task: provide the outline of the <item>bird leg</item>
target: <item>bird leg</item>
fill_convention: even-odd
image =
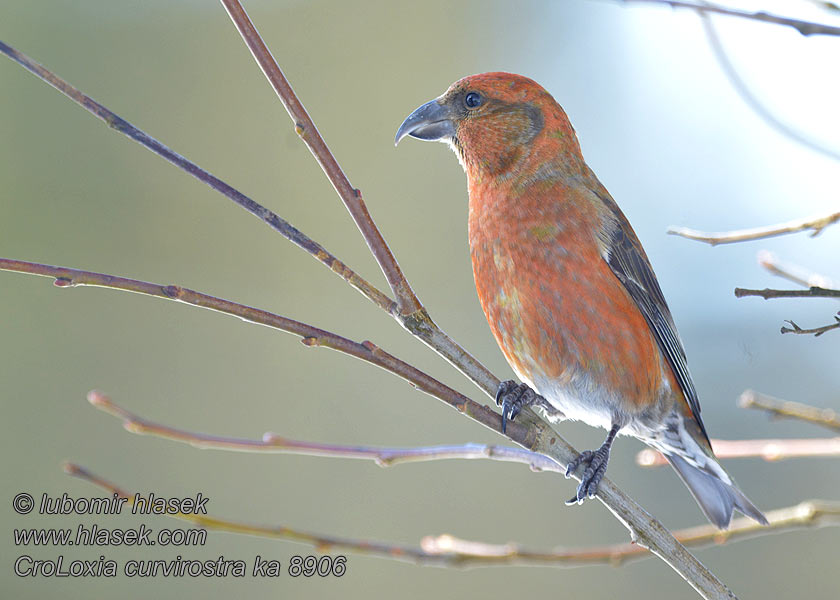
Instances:
[[[612,443],[621,427],[617,424],[613,424],[603,444],[595,451],[588,450],[583,452],[567,466],[565,474],[566,478],[570,478],[581,464],[588,465],[583,475],[575,496],[566,502],[567,505],[580,504],[587,498],[594,498],[601,480],[606,472]]]
[[[545,403],[545,400],[535,392],[526,384],[519,384],[512,380],[501,382],[496,393],[495,399],[498,406],[502,407],[502,433],[506,432],[507,420],[513,421],[520,412],[523,407],[530,406],[538,402]]]

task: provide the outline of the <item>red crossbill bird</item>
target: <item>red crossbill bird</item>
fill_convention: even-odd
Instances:
[[[594,496],[607,467],[612,442],[618,434],[634,436],[666,455],[710,521],[720,528],[728,527],[734,508],[764,525],[768,522],[715,459],[700,413],[698,396],[687,365],[684,348],[650,262],[627,218],[584,160],[576,135],[564,110],[540,85],[525,77],[507,73],[488,73],[462,78],[439,97],[419,107],[400,125],[395,142],[405,137],[449,143],[467,174],[469,197],[469,243],[477,294],[494,336],[509,364],[523,383],[503,382],[496,397],[503,411],[503,426],[529,404],[551,421],[572,419],[609,430],[605,443],[595,451],[586,451],[566,467],[567,478],[582,465],[586,467],[575,496],[567,503],[580,503]]]

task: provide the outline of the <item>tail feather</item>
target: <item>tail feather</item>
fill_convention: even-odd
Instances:
[[[708,519],[720,529],[725,529],[729,526],[733,512],[736,508],[745,515],[764,525],[768,524],[767,519],[733,483],[727,483],[716,476],[712,473],[693,466],[682,457],[672,454],[665,454],[668,459],[690,491]]]

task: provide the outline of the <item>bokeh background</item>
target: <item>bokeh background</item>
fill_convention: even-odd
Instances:
[[[649,253],[686,345],[710,432],[720,438],[817,436],[824,433],[801,423],[778,422],[734,406],[746,387],[819,406],[840,408],[837,331],[816,338],[778,334],[784,318],[808,327],[826,324],[838,307],[829,300],[735,300],[733,287],[787,286],[759,269],[754,256],[763,248],[820,272],[839,277],[840,227],[811,240],[804,234],[717,249],[664,234],[670,224],[718,230],[775,223],[836,208],[838,163],[779,136],[743,103],[717,67],[695,14],[600,0],[364,2],[250,1],[246,7],[385,235],[417,291],[439,324],[503,378],[512,376],[486,326],[474,292],[466,239],[465,177],[448,149],[408,140],[395,151],[392,136],[406,114],[466,74],[492,70],[521,72],[541,82],[565,107],[580,136],[586,158],[630,218]],[[575,547],[625,541],[628,534],[597,502],[566,509],[573,486],[560,476],[533,474],[520,465],[460,460],[381,469],[368,462],[208,451],[124,432],[117,421],[87,405],[84,394],[95,387],[144,416],[186,429],[257,439],[266,429],[303,440],[376,445],[501,442],[497,437],[384,372],[327,350],[306,349],[293,337],[210,312],[131,294],[91,288],[59,290],[44,278],[0,272],[0,481],[0,591],[5,598],[182,597],[228,598],[233,594],[327,598],[467,596],[501,598],[523,593],[575,598],[695,598],[695,593],[659,560],[575,569],[509,567],[466,571],[423,567],[351,553],[342,579],[21,579],[12,575],[12,561],[25,551],[37,558],[195,559],[272,557],[284,561],[313,549],[299,544],[211,532],[204,548],[18,548],[12,542],[12,529],[97,523],[106,527],[178,527],[168,518],[17,516],[9,504],[15,492],[98,496],[99,490],[61,473],[61,461],[70,458],[130,489],[170,496],[208,495],[213,515],[346,536],[409,543],[439,532],[490,542],[517,541],[531,547]],[[462,377],[336,277],[241,209],[97,121],[4,57],[0,62],[0,255],[185,286],[257,306],[382,346],[475,398],[486,400]],[[374,282],[387,287],[351,220],[307,151],[220,6],[211,1],[42,0],[2,3],[0,35],[129,120],[287,218]],[[840,147],[837,38],[803,38],[791,29],[716,18],[727,51],[757,94],[785,119],[834,148]],[[810,599],[838,597],[836,528],[782,534],[698,551],[701,560],[744,598],[798,597],[806,583]],[[840,498],[840,461],[818,459],[781,462],[729,461],[727,466],[757,505],[770,510],[810,498]],[[675,529],[705,521],[687,491],[670,469],[642,470],[633,463],[640,443],[621,438],[613,453],[609,475],[666,525]],[[562,430],[577,447],[595,447],[604,432],[569,423]],[[820,16],[808,2],[741,2],[740,6],[796,9],[801,16]]]

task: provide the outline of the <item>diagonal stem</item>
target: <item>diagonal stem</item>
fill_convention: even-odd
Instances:
[[[295,124],[296,131],[307,146],[326,175],[354,220],[386,278],[396,298],[400,314],[407,315],[420,311],[422,306],[402,272],[395,258],[369,213],[363,200],[361,191],[353,187],[302,104],[295,94],[290,84],[239,2],[234,0],[221,0],[224,6],[250,51],[285,107]]]
[[[819,35],[840,36],[840,27],[821,23],[786,17],[761,11],[753,12],[709,3],[705,1],[699,2],[683,0],[623,0],[625,4],[636,3],[641,3],[665,5],[675,9],[680,8],[689,9],[703,15],[711,13],[729,16],[766,23],[792,27],[804,36]]]

